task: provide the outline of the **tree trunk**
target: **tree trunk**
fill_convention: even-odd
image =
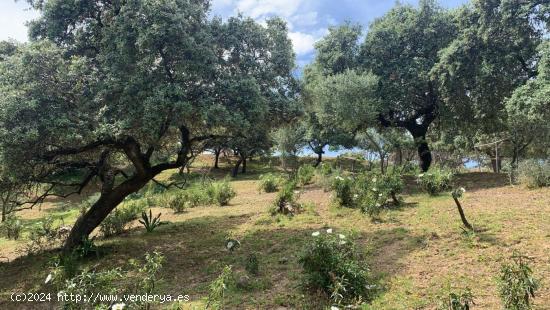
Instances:
[[[423,135],[415,137],[413,135],[417,149],[420,165],[422,172],[427,172],[430,166],[431,166],[432,158],[431,151],[430,151],[428,143],[427,143],[425,134],[423,134]]]
[[[453,197],[454,201],[457,206],[461,219],[462,222],[465,227],[470,230],[473,230],[473,228],[467,220],[464,213],[463,209],[458,199],[459,198]]]
[[[497,167],[497,162],[496,158],[491,158],[491,165],[494,173],[496,173],[502,170],[502,157],[499,157],[498,160],[498,165]]]
[[[113,190],[104,191],[97,202],[82,216],[77,220],[65,242],[64,249],[66,253],[70,251],[81,244],[82,244],[83,239],[93,232],[109,214],[114,209],[130,194],[136,192],[142,188],[147,182],[151,180],[153,176],[149,176],[145,177],[141,176],[136,176],[111,189]]]
[[[214,169],[219,169],[219,159],[221,151],[221,148],[216,148],[215,150],[214,148],[215,160],[214,165]]]
[[[6,219],[6,215],[7,209],[6,211],[6,206],[3,206],[2,209],[1,220],[0,222],[3,223]]]
[[[232,171],[231,175],[232,177],[236,177],[238,175],[240,164],[241,166],[242,161],[243,161],[241,157],[240,156],[237,162],[233,168]]]
[[[385,154],[383,153],[379,153],[380,160],[380,164],[381,174],[385,174],[385,162],[384,157],[385,159]]]
[[[246,173],[247,169],[247,159],[248,158],[244,157],[242,159],[242,166],[241,173],[244,174]]]
[[[321,163],[322,161],[322,157],[323,151],[315,153],[317,154],[317,158],[315,163],[314,166],[314,167],[318,167]]]

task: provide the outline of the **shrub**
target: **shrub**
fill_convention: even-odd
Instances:
[[[118,207],[114,210],[111,213],[100,225],[100,230],[105,237],[121,234],[129,223],[137,219],[139,215],[143,210],[145,208],[145,204],[140,200],[136,201],[130,201],[125,203],[122,207]]]
[[[224,309],[225,296],[225,292],[228,287],[232,277],[232,271],[230,266],[225,266],[221,274],[210,284],[209,289],[209,293],[205,309],[213,309],[215,310]]]
[[[55,246],[55,243],[60,240],[58,233],[58,227],[54,227],[54,221],[53,217],[49,216],[30,228],[28,237],[29,241],[25,246],[25,248],[28,253],[35,253],[40,252],[50,247]]]
[[[292,214],[298,206],[296,203],[296,195],[295,191],[296,187],[296,180],[288,180],[282,187],[280,191],[279,191],[273,204],[273,208],[270,214],[274,215],[278,213],[287,214]]]
[[[20,237],[23,227],[21,220],[14,215],[9,215],[6,219],[2,224],[2,227],[4,231],[7,238],[9,239],[18,240]]]
[[[190,205],[184,192],[178,192],[180,193],[172,194],[167,194],[161,195],[164,197],[160,199],[162,205],[171,209],[176,213],[181,213]]]
[[[346,177],[336,176],[333,180],[332,184],[332,188],[336,194],[334,198],[338,205],[345,207],[354,207],[354,199],[353,194],[354,196],[353,189],[354,181],[350,177]]]
[[[236,196],[236,192],[233,189],[228,179],[227,178],[222,181],[214,182],[209,185],[207,189],[207,195],[211,203],[214,203],[220,206],[228,205],[229,201]]]
[[[302,186],[306,185],[310,183],[315,173],[315,169],[313,166],[307,165],[303,165],[298,168],[296,175],[297,185]]]
[[[323,176],[330,176],[333,172],[332,166],[330,164],[326,163],[321,163],[317,168],[318,173]]]
[[[155,217],[153,217],[151,208],[148,215],[145,211],[142,211],[141,217],[142,219],[138,221],[143,225],[147,232],[153,232],[156,227],[160,226],[161,222],[160,221],[161,212]]]
[[[437,309],[440,310],[469,310],[474,303],[473,298],[474,298],[469,287],[463,290],[453,291],[448,292],[447,296],[443,297]]]
[[[538,280],[533,277],[533,272],[527,262],[527,257],[523,256],[517,252],[514,252],[511,263],[504,263],[501,267],[498,284],[500,296],[505,309],[514,310],[524,310],[531,309],[531,304],[530,300],[535,297],[535,293],[539,286]]]
[[[418,175],[417,182],[421,186],[422,190],[426,192],[431,195],[435,195],[449,189],[451,185],[451,182],[454,174],[450,171],[442,169],[432,168],[429,172],[423,173]]]
[[[275,192],[278,190],[278,186],[280,181],[278,177],[273,174],[269,173],[260,176],[259,189],[260,192],[263,191],[267,193]]]
[[[537,188],[541,187],[550,186],[550,160],[527,160],[522,162],[518,166],[518,179],[519,183],[524,185],[529,188]]]
[[[323,291],[335,304],[352,303],[362,300],[367,300],[371,297],[371,293],[374,288],[369,279],[369,270],[365,264],[361,262],[355,250],[353,243],[342,234],[333,234],[331,229],[328,229],[326,233],[316,232],[312,234],[313,238],[313,242],[308,242],[299,259],[304,272],[304,283],[306,287],[315,290]]]

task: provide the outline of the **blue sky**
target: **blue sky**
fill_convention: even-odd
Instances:
[[[381,16],[396,4],[396,0],[340,0],[336,1],[330,0],[212,0],[212,14],[221,16],[225,18],[240,13],[246,16],[250,16],[260,22],[271,16],[280,16],[288,22],[290,33],[294,48],[297,55],[297,65],[301,67],[311,61],[314,55],[314,43],[327,33],[329,27],[343,22],[347,20],[360,23],[365,27],[376,18]],[[37,12],[30,11],[24,0],[0,0],[0,41],[10,38],[20,41],[27,41],[27,31],[25,23],[37,16]],[[451,8],[459,6],[468,0],[440,0],[441,5]],[[418,0],[403,0],[400,2],[417,4]]]

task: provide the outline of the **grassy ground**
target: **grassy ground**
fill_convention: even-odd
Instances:
[[[476,309],[501,309],[495,279],[501,264],[517,249],[533,258],[531,265],[541,282],[541,288],[535,299],[535,309],[550,309],[550,189],[530,190],[506,185],[506,176],[483,173],[460,174],[456,182],[467,189],[463,203],[467,217],[479,232],[470,235],[462,234],[459,217],[451,197],[446,194],[432,198],[420,192],[410,183],[403,207],[383,212],[381,221],[375,223],[357,210],[337,208],[331,204],[331,193],[314,184],[307,186],[299,199],[307,205],[306,211],[292,218],[269,215],[268,209],[276,194],[257,193],[258,172],[267,172],[269,168],[252,163],[249,174],[238,177],[231,182],[238,195],[225,207],[209,206],[193,208],[176,215],[170,209],[154,208],[153,213],[162,212],[162,220],[169,222],[148,235],[137,225],[121,236],[98,241],[103,255],[87,263],[98,268],[125,265],[130,258],[141,258],[146,251],[159,250],[166,258],[162,274],[163,278],[159,291],[164,294],[189,294],[192,302],[182,305],[184,309],[203,308],[209,284],[221,271],[225,265],[232,265],[236,279],[245,274],[244,268],[247,255],[257,253],[260,263],[260,273],[246,289],[231,287],[226,298],[227,309],[323,309],[318,298],[300,289],[301,270],[297,258],[303,246],[310,241],[312,232],[326,228],[353,235],[383,290],[366,309],[434,309],[438,299],[450,283],[456,287],[470,287],[475,297]],[[14,305],[7,301],[12,292],[41,291],[46,274],[49,255],[21,256],[16,249],[23,243],[0,239],[0,291],[0,309],[14,309]],[[65,209],[51,201],[38,210],[25,211],[22,215],[25,221],[37,221],[48,213],[70,224],[78,215],[77,208]],[[224,249],[224,242],[229,235],[241,241],[241,247],[232,253]],[[223,171],[209,172],[216,177],[222,177],[229,171],[226,166]],[[52,305],[31,304],[27,309],[48,308]],[[196,170],[204,163],[197,162]],[[25,308],[20,303],[16,309]]]

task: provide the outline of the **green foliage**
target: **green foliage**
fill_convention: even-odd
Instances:
[[[138,274],[140,280],[136,288],[136,292],[143,293],[152,294],[157,286],[159,279],[158,274],[163,266],[164,257],[160,252],[155,251],[154,253],[145,253],[145,262],[141,265],[135,261],[131,261],[131,265],[137,270]]]
[[[353,243],[342,234],[333,234],[331,229],[328,229],[326,233],[314,232],[312,235],[313,240],[306,245],[299,259],[304,272],[304,282],[305,286],[313,290],[319,290],[325,293],[335,305],[355,303],[361,300],[369,300],[372,296],[372,291],[374,287],[369,278],[369,268],[360,260]]]
[[[533,272],[527,262],[528,258],[515,251],[512,257],[511,262],[505,263],[501,266],[498,282],[499,292],[504,308],[508,310],[526,310],[531,309],[531,299],[535,297],[535,293],[539,287],[539,281],[533,277]]]
[[[56,245],[56,242],[61,241],[58,232],[58,226],[54,226],[54,218],[50,216],[47,216],[36,224],[30,227],[28,236],[29,242],[25,246],[26,251],[29,253],[37,253],[43,251],[48,248]]]
[[[298,168],[296,175],[297,185],[299,186],[303,186],[309,184],[313,178],[313,177],[315,173],[315,169],[313,166],[307,165],[303,165]]]
[[[236,193],[232,187],[228,179],[227,178],[222,181],[213,182],[207,187],[206,192],[211,202],[216,204],[219,206],[224,206],[228,205],[230,200],[236,196]]]
[[[194,200],[188,200],[186,199],[190,197],[187,197],[185,192],[179,192],[175,194],[164,194],[160,201],[162,201],[165,205],[165,207],[167,207],[171,209],[176,213],[181,213],[189,206],[193,205]]]
[[[473,302],[474,297],[469,288],[462,290],[454,290],[450,291],[447,295],[441,298],[440,303],[437,309],[440,310],[470,310],[471,306],[476,304]]]
[[[436,195],[450,188],[453,177],[453,173],[451,171],[433,167],[429,172],[423,173],[418,175],[417,179],[417,183],[421,186],[422,190],[426,192],[431,195]]]
[[[225,293],[232,279],[232,271],[230,266],[225,266],[221,274],[210,284],[209,289],[209,293],[205,310],[206,309],[220,310],[224,309],[225,299]]]
[[[20,219],[14,215],[10,214],[3,223],[0,224],[0,226],[8,239],[18,240],[21,235],[22,230],[23,226]]]
[[[139,221],[144,227],[148,233],[153,232],[157,227],[161,225],[161,223],[160,219],[161,213],[160,213],[155,217],[153,217],[152,212],[150,208],[148,215],[144,210],[141,214],[141,218],[143,219],[139,220]]]
[[[533,159],[522,161],[518,166],[518,181],[522,184],[529,188],[538,188],[548,186],[550,186],[550,160],[539,160]]]
[[[74,250],[80,259],[81,258],[87,257],[91,254],[94,253],[98,253],[98,249],[94,242],[95,238],[95,236],[91,238],[90,239],[87,235],[86,237],[84,237],[81,244],[75,249]]]
[[[246,259],[245,269],[250,275],[257,276],[259,273],[259,263],[258,256],[254,253],[252,253],[248,255]]]
[[[281,188],[277,195],[270,212],[273,216],[278,213],[287,214],[291,214],[294,212],[294,208],[298,207],[296,203],[297,198],[296,195],[296,189],[297,185],[295,179],[291,179],[286,181]]]
[[[280,182],[280,178],[275,175],[271,173],[267,173],[260,176],[259,181],[259,186],[258,184],[259,191],[263,191],[267,193],[275,192],[279,189],[278,188]]]
[[[317,168],[318,173],[322,176],[330,176],[333,172],[334,169],[332,167],[329,163],[323,162],[324,163],[320,163],[320,164]]]
[[[126,202],[121,206],[112,211],[110,215],[102,222],[100,226],[100,230],[106,238],[107,237],[117,235],[122,233],[125,229],[128,224],[137,219],[146,206],[142,200],[132,200]]]
[[[348,207],[354,207],[354,191],[353,193],[354,180],[350,177],[343,177],[338,175],[333,178],[332,187],[334,191],[335,197],[334,197],[339,206]]]

